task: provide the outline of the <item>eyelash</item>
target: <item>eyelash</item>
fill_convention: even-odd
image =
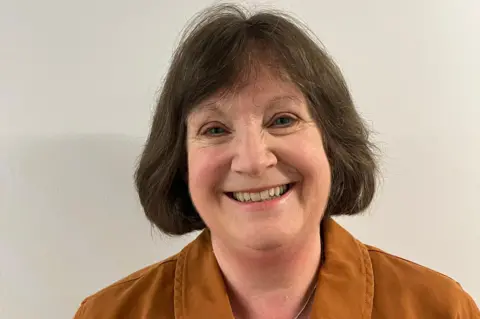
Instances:
[[[273,124],[275,122],[279,119],[287,119],[291,121],[290,124],[284,125],[280,125],[280,128],[290,127],[290,126],[294,125],[298,122],[298,118],[292,115],[283,113],[284,114],[279,114],[278,116],[274,116],[272,120],[270,122]]]
[[[213,126],[213,125],[204,129],[201,133],[201,135],[209,136],[214,137],[219,136],[221,135],[228,131],[220,125]],[[224,131],[225,132],[220,134],[209,134],[209,130],[210,131],[214,129],[220,129]]]
[[[215,137],[221,136],[229,131],[225,128],[219,123],[211,123],[212,125],[207,126],[205,129],[201,130],[200,134],[204,136]],[[298,118],[292,115],[288,114],[279,114],[278,116],[274,116],[270,122],[272,124],[268,125],[271,126],[279,119],[287,119],[292,122],[289,123],[291,124],[284,125],[280,124],[279,127],[273,127],[276,128],[286,128],[290,127],[294,125],[298,122]],[[211,134],[208,132],[214,129],[220,129],[224,131],[223,133],[215,134],[216,133]]]

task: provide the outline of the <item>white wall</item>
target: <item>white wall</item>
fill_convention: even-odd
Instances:
[[[0,0],[0,318],[69,319],[85,296],[139,268],[176,252],[192,237],[169,239],[152,230],[143,216],[132,185],[133,166],[148,130],[152,106],[180,30],[191,15],[211,2],[205,0],[148,1],[120,1]],[[269,1],[294,12],[316,32],[344,70],[359,109],[371,121],[384,154],[382,162],[384,181],[375,204],[367,216],[340,220],[360,239],[443,272],[459,281],[476,300],[480,301],[480,144],[480,35],[480,4],[479,0],[331,1]]]

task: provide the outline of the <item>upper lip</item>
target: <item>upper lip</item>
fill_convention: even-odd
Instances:
[[[246,193],[255,193],[265,191],[276,187],[292,184],[290,183],[282,183],[284,184],[279,184],[271,186],[262,187],[242,190],[230,191],[226,193],[235,193],[239,192]]]

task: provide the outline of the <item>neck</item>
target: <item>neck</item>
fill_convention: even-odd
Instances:
[[[233,311],[237,318],[295,318],[309,298],[316,282],[317,271],[319,267],[321,251],[320,233],[319,228],[295,240],[287,245],[268,250],[259,251],[254,249],[233,247],[226,245],[212,235],[212,243],[214,252],[225,279]]]

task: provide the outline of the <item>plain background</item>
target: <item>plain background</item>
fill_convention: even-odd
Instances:
[[[61,0],[0,0],[0,317],[8,319],[32,318],[41,319],[71,318],[84,297],[142,267],[175,253],[196,234],[172,240],[152,229],[144,217],[132,184],[133,168],[149,129],[152,109],[180,31],[193,14],[212,2],[205,0],[138,0],[134,1],[112,0],[65,1]],[[427,266],[453,277],[479,302],[480,296],[480,92],[480,6],[479,0],[329,1],[261,1],[264,6],[288,10],[307,23],[323,42],[342,68],[359,110],[377,132],[375,138],[383,152],[382,163],[383,181],[374,204],[364,217],[341,218],[342,223],[363,241]]]

